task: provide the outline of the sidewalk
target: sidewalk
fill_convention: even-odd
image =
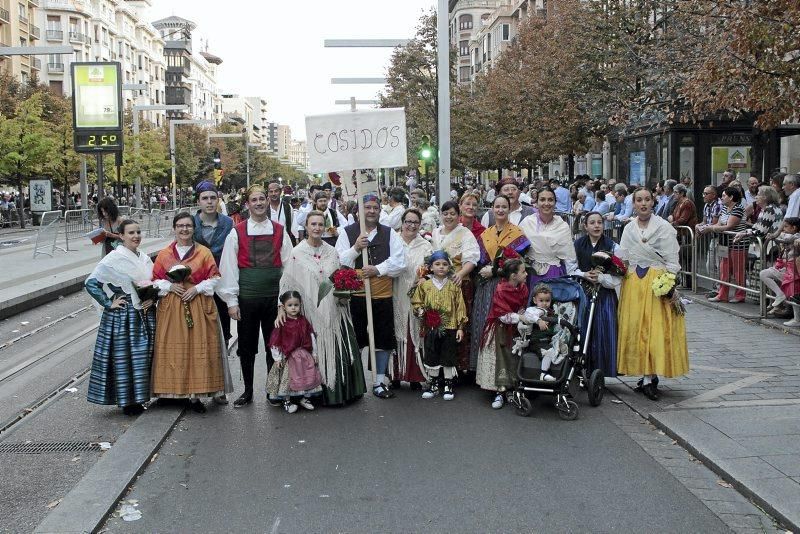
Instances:
[[[71,242],[70,247],[76,249],[66,252],[56,250],[53,257],[40,255],[34,260],[35,235],[23,245],[0,250],[0,274],[0,320],[71,293],[80,290],[85,280],[100,259],[100,245],[92,245],[88,239],[82,239],[77,242]],[[144,238],[140,250],[152,255],[171,242],[171,238]],[[63,238],[58,244],[63,246]]]
[[[614,379],[607,381],[611,391],[635,410],[661,428],[727,481],[791,529],[800,532],[800,341],[796,333],[778,323],[780,330],[764,327],[758,317],[757,307],[744,304],[721,306],[695,302],[687,306],[686,322],[690,356],[690,374],[676,379],[660,379],[661,400],[653,402],[633,390],[639,377]],[[748,320],[733,316],[726,308],[735,306],[735,313],[745,316],[753,311]],[[722,512],[734,514],[744,512],[731,509]]]

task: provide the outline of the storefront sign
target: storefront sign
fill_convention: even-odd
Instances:
[[[630,178],[629,181],[631,185],[645,185],[645,151],[638,151],[629,153]]]
[[[752,145],[752,136],[748,134],[722,134],[720,135],[711,135],[711,145]]]

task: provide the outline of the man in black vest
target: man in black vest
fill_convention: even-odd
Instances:
[[[269,219],[274,222],[278,223],[286,229],[293,246],[296,245],[298,234],[296,225],[293,220],[293,211],[288,198],[281,198],[282,188],[278,182],[270,182],[267,189],[269,201]]]
[[[391,324],[394,319],[392,300],[392,278],[399,276],[406,266],[405,252],[402,240],[399,235],[388,227],[379,223],[381,207],[379,198],[372,193],[364,196],[364,218],[365,232],[361,233],[359,224],[348,225],[339,235],[335,246],[342,266],[357,269],[363,277],[370,280],[373,316],[373,324]],[[372,393],[379,398],[388,398],[394,396],[384,383],[390,354],[395,348],[394,328],[373,328],[376,353],[376,378]],[[366,296],[362,293],[353,295],[350,306],[356,336],[360,349],[368,347]],[[363,249],[367,249],[368,261],[365,266],[362,260]]]

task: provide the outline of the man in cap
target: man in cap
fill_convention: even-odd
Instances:
[[[507,196],[510,200],[510,207],[509,220],[512,224],[519,225],[524,218],[537,212],[533,207],[521,205],[519,201],[520,193],[519,184],[515,178],[511,177],[506,177],[496,183],[495,190],[497,194]],[[492,209],[489,209],[483,216],[480,223],[486,228],[494,224],[494,214]]]
[[[392,278],[399,276],[406,266],[404,246],[399,234],[387,226],[379,223],[380,208],[380,199],[374,194],[364,195],[364,234],[358,223],[347,226],[339,233],[336,248],[342,266],[354,268],[371,283],[371,300],[374,320],[383,321],[389,320],[394,316],[392,297]],[[373,388],[373,394],[380,398],[391,398],[393,394],[384,383],[390,354],[395,348],[394,330],[390,328],[373,328],[376,353],[376,378]],[[359,346],[362,350],[369,345],[368,340],[366,302],[365,293],[357,293],[351,298],[350,305],[354,328]],[[368,262],[364,265],[362,250],[367,249]]]
[[[259,331],[263,334],[265,341],[269,340],[278,312],[279,284],[284,263],[291,257],[292,244],[287,231],[281,224],[270,220],[268,215],[269,205],[264,187],[255,183],[246,190],[245,197],[250,216],[247,220],[237,223],[226,239],[223,249],[220,267],[222,279],[216,291],[227,304],[230,318],[239,321],[238,330],[239,339],[238,352],[246,391],[234,403],[235,409],[251,403],[253,399],[254,365],[259,343]],[[267,346],[266,351],[267,370],[271,368],[273,361],[271,350]]]

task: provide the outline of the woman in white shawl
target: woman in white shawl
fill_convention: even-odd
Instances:
[[[684,316],[676,311],[671,300],[678,298],[676,293],[670,298],[654,295],[653,281],[664,272],[676,274],[680,270],[679,249],[675,228],[662,218],[653,215],[653,195],[647,188],[640,188],[635,191],[633,200],[635,219],[625,226],[620,243],[619,257],[628,263],[628,271],[623,281],[618,312],[618,356],[617,369],[619,373],[630,376],[644,375],[638,390],[652,400],[658,400],[658,376],[675,377],[688,373],[689,368]]]
[[[555,214],[556,199],[554,191],[548,187],[543,187],[538,194],[538,214],[527,217],[520,222],[520,227],[531,244],[525,256],[533,267],[528,279],[528,287],[533,288],[537,283],[569,274],[577,271],[577,263],[572,234],[570,227],[563,219]]]
[[[441,212],[443,225],[434,230],[432,236],[432,244],[433,250],[443,250],[450,256],[454,270],[452,278],[454,283],[461,288],[466,307],[467,317],[472,317],[472,306],[474,298],[474,285],[471,274],[480,260],[480,248],[477,240],[471,230],[459,223],[460,207],[456,201],[447,201],[442,206]],[[459,372],[469,372],[470,328],[464,330],[464,336],[458,346],[457,368]]]
[[[150,399],[150,377],[155,329],[155,314],[150,311],[153,300],[141,302],[134,287],[136,282],[149,283],[152,276],[153,263],[149,256],[137,250],[142,240],[139,224],[132,220],[123,220],[119,226],[122,244],[103,258],[85,282],[86,289],[102,310],[92,364],[88,392],[88,401],[96,404],[121,406],[125,415],[140,415],[144,409],[142,404]]]
[[[424,259],[433,252],[430,242],[419,235],[422,214],[417,208],[408,208],[402,215],[400,233],[406,253],[406,268],[399,276],[393,279],[393,299],[395,335],[397,342],[397,350],[393,366],[393,381],[396,388],[402,380],[410,383],[413,389],[421,389],[421,383],[426,382],[427,378],[423,370],[421,350],[422,344],[419,319],[413,315],[409,293],[420,282],[419,269],[424,263]]]
[[[361,397],[366,390],[363,369],[348,305],[340,305],[330,289],[329,278],[340,266],[338,255],[334,247],[324,242],[321,237],[325,231],[325,215],[318,211],[311,211],[305,221],[306,238],[293,248],[291,257],[284,267],[280,283],[280,294],[290,290],[299,291],[304,304],[303,314],[311,324],[316,335],[316,350],[323,381],[323,403],[327,405],[340,405]],[[281,312],[278,323],[284,319]]]

